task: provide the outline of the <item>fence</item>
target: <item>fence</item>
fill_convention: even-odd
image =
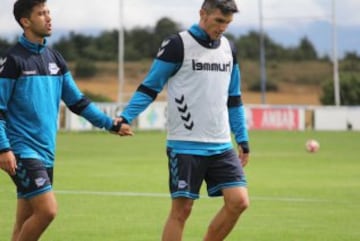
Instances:
[[[335,131],[340,130],[360,130],[360,107],[342,107],[308,106],[262,105],[251,105],[246,107],[247,126],[251,130],[286,130],[301,131],[309,129],[318,130],[331,130]],[[166,124],[167,106],[166,102],[156,101],[149,106],[137,119],[134,124],[134,127],[141,130],[166,130]],[[74,114],[62,105],[59,121],[59,130],[82,131],[97,130],[92,125],[83,118]],[[110,116],[115,116],[121,113],[123,105],[116,103],[97,103],[100,109]]]

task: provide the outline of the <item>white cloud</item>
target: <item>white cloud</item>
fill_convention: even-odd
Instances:
[[[340,26],[359,26],[360,24],[360,13],[359,15],[360,7],[360,1],[358,0],[343,0],[341,1],[337,1],[336,4],[337,10],[336,14],[337,18],[337,21]]]
[[[314,22],[315,21],[319,21],[332,22],[332,0],[290,0],[292,1],[284,0],[262,0],[263,4],[262,10],[264,19],[264,26],[272,28],[294,28],[294,26],[305,26]],[[336,19],[339,26],[356,26],[360,24],[360,15],[357,13],[360,9],[360,0],[335,0],[335,7]],[[241,10],[239,18],[244,25],[249,25],[251,26],[259,23],[259,0],[240,0],[240,8]]]
[[[111,29],[118,28],[119,22],[119,12],[120,0],[77,0],[73,1],[67,0],[48,1],[53,18],[53,23],[55,28],[74,30],[89,29]],[[153,26],[160,18],[165,16],[170,18],[186,27],[198,21],[198,13],[202,0],[172,0],[168,1],[164,0],[123,0],[124,12],[124,23],[126,28],[130,29],[135,26]],[[267,27],[293,27],[295,22],[298,25],[305,25],[312,22],[320,17],[324,17],[324,21],[330,21],[332,0],[262,0],[263,4],[264,22]],[[340,26],[354,26],[360,24],[360,16],[357,12],[360,8],[360,0],[336,0],[337,9],[337,21]],[[236,25],[243,26],[258,26],[259,18],[259,0],[236,0],[240,9],[240,13],[236,15],[235,20]],[[0,34],[21,31],[16,24],[12,15],[12,7],[14,0],[0,0],[1,9],[0,16]]]
[[[21,32],[21,29],[16,22],[14,18],[12,13],[13,9],[13,5],[14,1],[12,0],[0,0],[0,7],[1,5],[0,12],[0,36],[1,36],[5,33],[13,33],[17,31]]]
[[[156,0],[151,1],[145,0],[130,0],[124,2],[124,20],[126,28],[130,28],[133,26],[153,26],[160,18],[164,17],[168,17],[186,27],[193,23],[198,21],[198,13],[202,0],[189,1],[184,4],[185,0],[170,0],[172,1]]]
[[[277,37],[282,41],[288,41],[292,35],[292,43],[296,43],[298,38],[308,34],[315,21],[329,22],[328,28],[317,35],[327,35],[331,29],[332,0],[262,0],[263,4],[264,26],[266,32],[282,32]],[[53,18],[54,35],[68,31],[78,31],[83,33],[90,30],[102,30],[119,29],[120,0],[48,0],[48,4]],[[198,12],[203,0],[123,0],[123,22],[126,29],[131,29],[136,26],[147,27],[153,27],[160,18],[168,17],[179,23],[186,28],[199,20]],[[232,29],[246,31],[259,28],[259,0],[235,0],[238,4],[241,13],[235,15]],[[340,32],[342,28],[354,27],[359,29],[360,23],[360,0],[336,0],[336,9],[337,23]],[[0,37],[11,38],[20,34],[22,30],[15,21],[12,12],[14,0],[0,0]],[[352,46],[359,46],[359,34],[354,32],[348,39],[352,39]],[[348,47],[348,42],[342,47]]]

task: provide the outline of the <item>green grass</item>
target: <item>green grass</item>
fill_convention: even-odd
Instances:
[[[252,153],[250,163],[245,169],[248,177],[251,205],[226,241],[360,241],[360,132],[284,132],[250,131]],[[54,186],[59,205],[58,216],[43,236],[42,241],[145,241],[160,240],[163,225],[170,206],[167,183],[168,176],[164,132],[137,132],[134,137],[122,138],[102,133],[59,133]],[[202,190],[202,198],[196,202],[184,234],[184,241],[200,241],[209,221],[222,203],[221,199],[206,198],[205,190]],[[14,187],[7,176],[1,171],[0,176],[0,240],[9,240],[14,217],[15,203]],[[303,149],[307,138],[316,138],[321,145],[319,153],[309,154]]]

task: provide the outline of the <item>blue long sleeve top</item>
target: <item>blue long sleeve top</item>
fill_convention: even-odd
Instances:
[[[0,58],[0,152],[11,150],[21,158],[32,158],[42,160],[46,167],[53,167],[54,161],[59,108],[61,100],[75,113],[84,117],[97,127],[109,130],[112,126],[113,120],[96,107],[90,100],[86,98],[78,88],[64,60],[60,54],[54,50],[48,47],[45,40],[44,44],[36,44],[29,41],[25,36],[21,36],[17,44],[8,50],[7,54]]]

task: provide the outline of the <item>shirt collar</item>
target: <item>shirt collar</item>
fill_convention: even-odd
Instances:
[[[47,40],[45,38],[44,41],[42,44],[36,43],[34,43],[29,40],[24,36],[26,35],[21,35],[18,40],[21,45],[22,45],[27,49],[32,52],[36,53],[40,53],[46,48],[47,44]]]
[[[200,24],[195,24],[191,26],[189,30],[190,33],[204,44],[209,47],[211,48],[215,48],[215,47],[219,46],[220,42],[220,40],[211,40],[209,36],[199,25]]]

